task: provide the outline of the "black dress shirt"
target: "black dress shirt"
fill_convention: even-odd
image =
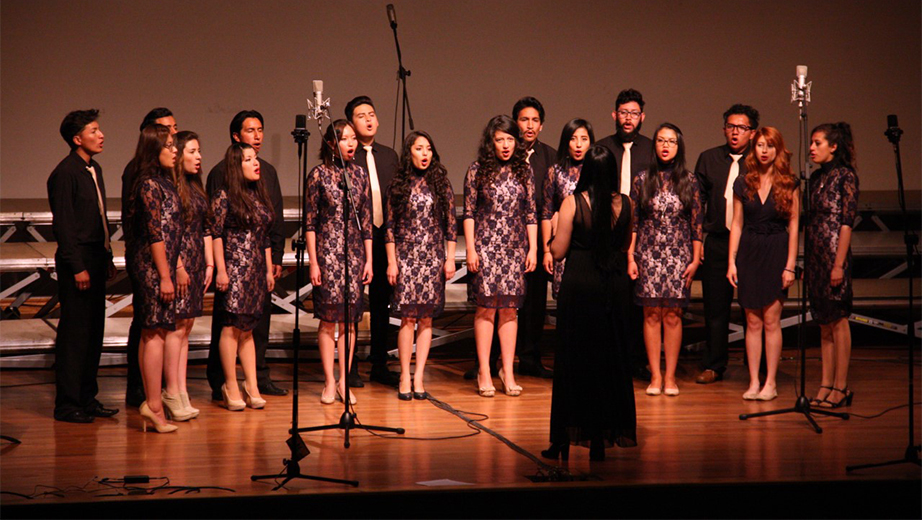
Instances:
[[[730,170],[733,160],[730,156],[731,150],[729,146],[725,144],[707,150],[701,153],[695,167],[695,172],[701,193],[701,198],[705,208],[704,232],[709,234],[722,235],[729,234],[726,224],[726,201],[724,197]],[[746,175],[745,156],[749,150],[748,146],[740,152],[743,156],[739,161],[739,176]]]
[[[281,265],[285,244],[285,237],[283,233],[284,215],[283,200],[277,173],[275,167],[263,158],[259,158],[260,174],[260,180],[266,189],[273,208],[274,218],[269,233],[271,251],[273,265]],[[211,200],[217,191],[225,187],[225,178],[226,170],[225,161],[223,160],[215,165],[209,173],[206,183],[206,191]]]
[[[632,185],[638,174],[643,171],[649,171],[654,149],[652,140],[644,135],[637,134],[634,138],[631,150],[631,164],[630,168]],[[614,156],[616,164],[614,184],[620,190],[620,184],[621,166],[624,150],[624,142],[616,133],[604,138],[596,143],[609,149]]]
[[[534,150],[529,159],[529,163],[532,169],[534,176],[534,184],[535,200],[537,215],[541,215],[543,207],[543,187],[548,170],[556,163],[557,157],[557,151],[550,146],[540,141],[536,140],[532,148]]]
[[[373,142],[372,147],[379,187],[381,191],[382,203],[382,222],[386,214],[386,207],[388,196],[390,186],[399,168],[399,159],[397,154],[392,148],[382,145],[377,142]],[[360,142],[355,154],[353,162],[362,167],[369,176],[369,182],[368,201],[372,200],[370,173],[368,168],[367,153],[363,146]],[[384,229],[383,223],[381,227],[374,227],[375,233],[382,233]]]
[[[87,163],[77,152],[73,151],[58,164],[49,177],[47,184],[48,197],[53,217],[52,228],[58,246],[56,256],[71,267],[74,274],[87,270],[80,251],[80,246],[93,246],[104,247],[106,236],[99,208],[99,198],[93,178],[87,167],[91,166],[95,169],[97,180],[105,211],[106,198],[105,185],[101,167],[94,159]]]

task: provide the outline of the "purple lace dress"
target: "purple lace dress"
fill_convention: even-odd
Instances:
[[[468,293],[477,306],[487,308],[518,308],[522,306],[526,295],[525,274],[525,263],[528,247],[527,225],[537,225],[533,176],[529,175],[524,187],[514,176],[509,165],[501,167],[491,186],[478,185],[477,178],[479,163],[475,162],[469,169],[465,178],[463,219],[474,219],[474,246],[479,258],[479,271],[474,274]]]
[[[140,182],[134,195],[132,225],[129,241],[126,245],[127,269],[139,291],[133,297],[136,318],[144,329],[158,329],[175,330],[176,316],[176,302],[164,303],[160,298],[160,276],[154,263],[150,245],[159,242],[164,242],[171,280],[176,287],[176,267],[181,248],[183,229],[180,197],[171,181],[163,177],[151,177]]]
[[[813,174],[809,182],[810,190],[810,209],[805,230],[805,277],[813,318],[820,324],[828,324],[849,316],[852,310],[853,296],[851,269],[852,257],[850,248],[843,266],[844,272],[843,282],[837,288],[830,285],[831,273],[837,253],[841,226],[854,226],[858,215],[859,180],[855,171],[847,166],[827,164]]]
[[[212,235],[212,219],[209,204],[206,196],[194,189],[190,189],[191,221],[186,225],[182,241],[181,256],[185,270],[189,277],[189,289],[184,298],[176,298],[176,311],[177,319],[197,318],[203,315],[204,286],[206,266],[204,238]]]
[[[436,317],[443,312],[445,300],[445,282],[444,267],[446,260],[445,241],[456,242],[456,223],[453,191],[449,182],[446,188],[449,206],[447,219],[444,223],[436,211],[436,200],[423,176],[415,175],[412,179],[405,211],[396,219],[393,204],[387,204],[386,242],[395,244],[398,272],[397,283],[391,296],[391,316],[403,318],[423,318]]]
[[[269,231],[273,221],[273,209],[259,201],[253,190],[247,193],[256,205],[256,210],[245,222],[241,222],[230,212],[229,201],[226,191],[222,189],[215,194],[212,203],[212,209],[214,217],[213,238],[223,238],[224,261],[230,283],[223,299],[225,320],[222,326],[231,326],[243,331],[249,331],[254,328],[265,310],[266,294],[268,290],[266,278],[267,269],[266,260],[266,249],[270,248]]]
[[[308,175],[305,199],[306,230],[316,232],[316,259],[309,259],[317,262],[321,272],[322,283],[312,291],[315,317],[325,322],[345,322],[346,310],[343,282],[345,276],[343,202],[344,195],[340,185],[344,169],[320,164],[313,168]],[[366,262],[364,240],[372,240],[372,214],[371,201],[368,196],[368,175],[362,167],[350,162],[345,169],[351,180],[354,200],[361,224],[359,229],[351,212],[348,216],[349,264],[350,287],[349,292],[349,316],[351,323],[360,321],[364,313],[362,273]]]
[[[690,291],[681,276],[693,259],[693,241],[703,241],[703,215],[698,183],[691,179],[692,205],[687,211],[673,188],[673,171],[659,172],[663,186],[645,209],[639,205],[641,191],[648,172],[643,170],[635,179],[632,186],[631,197],[634,204],[634,220],[637,235],[634,255],[640,273],[635,285],[635,304],[646,307],[688,307]]]
[[[564,199],[573,193],[579,180],[582,164],[573,165],[565,169],[558,163],[549,169],[543,188],[543,202],[541,220],[551,220],[553,216],[559,209]],[[552,296],[557,299],[565,267],[566,259],[554,263],[554,270],[552,288]]]

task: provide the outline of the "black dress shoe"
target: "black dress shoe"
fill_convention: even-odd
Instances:
[[[359,375],[358,368],[357,369],[358,364],[354,361],[352,367],[347,377],[348,385],[352,388],[362,388],[365,386],[364,383]]]
[[[553,378],[553,371],[540,364],[522,363],[520,362],[517,372],[518,374],[550,379]]]
[[[58,421],[74,423],[92,423],[95,418],[81,410],[77,410],[66,414],[61,415],[55,414],[54,418]]]
[[[119,412],[119,409],[113,409],[105,408],[101,403],[97,403],[95,407],[91,409],[86,411],[87,415],[95,417],[111,417],[115,415]]]
[[[429,396],[428,392],[415,392],[415,390],[412,394],[413,399],[420,400],[426,400],[430,397]]]
[[[264,395],[277,396],[284,396],[288,394],[288,390],[280,387],[276,385],[273,381],[270,380],[263,385],[259,385],[258,387],[260,394]]]
[[[399,383],[399,373],[388,370],[386,365],[373,365],[370,374],[370,379],[375,382],[389,386],[396,387]]]
[[[220,388],[216,390],[212,389],[212,395],[211,397],[212,401],[219,401],[223,402],[224,400],[223,394]]]

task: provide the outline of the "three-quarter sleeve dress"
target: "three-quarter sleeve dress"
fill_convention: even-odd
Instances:
[[[177,298],[176,309],[177,319],[197,318],[203,315],[204,285],[206,273],[205,244],[204,238],[212,236],[212,220],[210,206],[205,195],[194,189],[190,189],[189,200],[191,217],[185,228],[182,239],[181,256],[185,270],[189,277],[189,289],[183,297]]]

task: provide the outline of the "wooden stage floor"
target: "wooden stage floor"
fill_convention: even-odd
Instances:
[[[792,406],[798,367],[794,350],[785,350],[779,380],[779,398],[771,403],[745,402],[740,398],[748,378],[737,351],[725,380],[712,385],[694,385],[696,360],[682,360],[679,375],[682,394],[675,398],[645,396],[645,383],[634,381],[638,416],[638,448],[608,450],[605,462],[589,462],[586,448],[572,448],[566,469],[573,477],[590,477],[586,482],[534,483],[528,477],[540,473],[540,465],[487,432],[449,440],[443,438],[474,433],[466,422],[428,402],[399,402],[393,390],[374,383],[356,391],[361,422],[406,428],[405,438],[379,437],[355,429],[350,449],[343,449],[343,432],[302,433],[311,454],[301,461],[302,472],[331,478],[353,479],[360,482],[359,488],[300,479],[272,492],[273,482],[251,482],[250,475],[279,472],[287,452],[292,397],[270,397],[266,410],[230,413],[209,400],[203,365],[189,367],[192,402],[202,410],[199,418],[180,426],[176,434],[141,433],[137,409],[124,409],[125,368],[100,369],[100,400],[123,410],[113,418],[85,425],[56,422],[51,418],[54,397],[53,372],[49,370],[3,370],[0,396],[0,432],[23,441],[21,445],[3,444],[0,452],[0,502],[9,516],[69,511],[78,516],[80,509],[32,509],[32,505],[80,507],[79,501],[99,513],[120,500],[123,508],[134,504],[136,516],[159,516],[157,502],[191,496],[242,505],[241,498],[272,508],[271,497],[297,498],[394,496],[455,498],[427,512],[411,509],[314,515],[304,511],[279,512],[238,509],[227,516],[499,516],[486,508],[493,499],[473,507],[460,498],[477,492],[521,492],[546,500],[559,490],[605,489],[626,504],[631,498],[658,495],[659,504],[634,504],[633,509],[586,509],[566,512],[554,508],[564,502],[520,510],[522,516],[687,516],[667,507],[671,497],[688,501],[690,516],[811,516],[794,498],[787,511],[778,502],[786,499],[771,491],[773,485],[791,486],[803,483],[807,497],[841,504],[855,489],[901,490],[890,505],[870,516],[890,516],[886,511],[912,511],[920,507],[918,494],[903,492],[907,483],[918,492],[921,470],[910,464],[846,473],[846,465],[899,459],[908,443],[906,406],[869,420],[857,415],[876,415],[888,408],[907,403],[905,351],[896,348],[854,349],[850,387],[856,392],[851,419],[817,418],[825,432],[817,435],[799,413],[740,421],[737,414]],[[539,459],[539,451],[547,447],[551,381],[521,376],[522,397],[478,398],[474,382],[461,379],[471,360],[435,353],[427,371],[427,391],[456,409],[490,416],[481,423]],[[318,400],[322,384],[319,362],[302,363],[300,421],[301,427],[338,422],[342,404],[322,406]],[[217,486],[228,490],[204,489],[194,495],[169,494],[167,489],[148,494],[104,487],[93,479],[121,479],[125,475],[168,477],[171,486]],[[764,489],[761,506],[737,509],[733,486]],[[696,489],[731,489],[711,513],[693,498]],[[808,390],[812,396],[819,379],[818,349],[808,349]],[[291,382],[291,365],[273,364],[275,379]],[[30,500],[8,493],[31,494],[62,490]],[[453,488],[425,485],[426,481],[455,481]],[[211,516],[186,509],[173,516]],[[917,421],[915,443],[919,442],[920,429]],[[136,499],[152,499],[143,506]]]

